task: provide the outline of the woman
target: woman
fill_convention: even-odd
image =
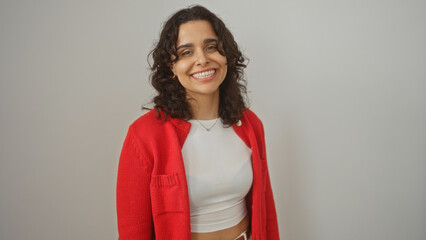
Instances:
[[[158,42],[152,53],[153,59],[151,81],[158,94],[153,100],[155,107],[130,125],[122,150],[118,169],[117,192],[117,212],[119,236],[120,240],[141,239],[159,239],[232,240],[236,239],[271,240],[279,239],[278,227],[272,191],[267,167],[263,125],[254,113],[246,108],[243,96],[246,92],[242,75],[245,61],[232,35],[221,20],[208,10],[200,6],[194,6],[177,12],[165,23]]]

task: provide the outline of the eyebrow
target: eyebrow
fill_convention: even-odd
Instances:
[[[184,44],[177,47],[176,51],[182,48],[188,47],[192,47],[195,45],[191,43],[187,43],[189,44]],[[205,44],[213,42],[217,43],[218,41],[217,39],[209,38],[207,39],[206,39],[202,42]]]

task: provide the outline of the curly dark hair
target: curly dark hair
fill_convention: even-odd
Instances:
[[[176,45],[180,25],[191,21],[202,20],[209,21],[218,38],[218,52],[227,58],[227,73],[225,78],[219,89],[219,116],[225,125],[231,125],[236,123],[241,119],[243,111],[246,111],[246,97],[247,95],[246,82],[243,78],[244,73],[243,71],[246,66],[244,57],[238,47],[231,32],[226,27],[222,20],[209,10],[199,5],[195,5],[181,10],[172,15],[165,23],[161,32],[160,37],[155,47],[150,53],[148,57],[152,56],[153,62],[150,66],[151,73],[150,78],[152,85],[158,93],[153,99],[154,106],[160,118],[160,108],[165,114],[175,118],[180,118],[186,120],[190,120],[193,116],[190,105],[187,98],[185,89],[180,83],[173,78],[174,74],[171,69],[170,66],[178,60],[178,55],[176,49]]]

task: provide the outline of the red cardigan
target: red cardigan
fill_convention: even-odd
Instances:
[[[191,240],[189,196],[181,150],[190,128],[191,124],[181,119],[168,117],[165,122],[163,111],[161,119],[157,118],[157,113],[153,109],[131,124],[124,142],[118,166],[116,197],[119,240],[149,240],[153,239],[162,240]],[[232,126],[237,135],[252,149],[253,185],[246,197],[246,201],[251,219],[252,240],[278,240],[279,236],[277,218],[267,165],[263,125],[259,118],[250,110],[246,110],[240,122]]]

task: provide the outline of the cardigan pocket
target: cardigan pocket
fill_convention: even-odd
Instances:
[[[151,182],[151,201],[152,209],[154,213],[165,213],[180,212],[184,212],[184,197],[183,190],[179,176],[176,172],[175,174],[159,175],[152,175]]]

